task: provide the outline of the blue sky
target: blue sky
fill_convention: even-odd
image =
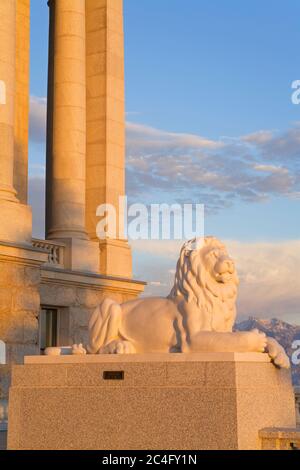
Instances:
[[[253,0],[246,2],[235,0],[189,0],[184,3],[180,0],[157,0],[145,1],[125,0],[127,60],[127,88],[128,110],[141,112],[148,124],[181,132],[197,133],[212,138],[218,138],[223,135],[236,136],[246,133],[251,133],[263,128],[284,129],[291,120],[299,119],[299,111],[291,105],[289,88],[292,78],[298,76],[297,47],[300,37],[299,22],[300,4],[295,1],[263,1]]]
[[[292,105],[290,87],[292,81],[300,76],[297,57],[300,34],[299,22],[300,6],[296,0],[273,0],[241,2],[237,0],[188,0],[183,4],[182,0],[124,0],[125,20],[127,112],[137,113],[135,119],[156,127],[179,132],[196,133],[211,138],[223,136],[235,136],[255,132],[259,129],[286,129],[292,121],[299,120],[300,109]],[[45,0],[32,0],[32,67],[31,90],[35,96],[45,96],[46,90],[48,8]]]
[[[299,206],[300,202],[300,126],[300,107],[291,103],[291,83],[300,77],[300,64],[298,56],[300,3],[294,0],[283,1],[191,0],[125,0],[126,101],[128,128],[128,192],[132,200],[161,201],[181,200],[206,203],[208,208],[206,223],[207,231],[227,240],[251,244],[262,242],[274,244],[274,253],[287,242],[300,240]],[[43,140],[43,114],[45,106],[46,87],[48,12],[46,1],[32,0],[31,90],[32,100],[32,125],[30,149],[30,170],[33,184],[31,192],[36,214],[41,208],[42,200],[36,201],[36,191],[40,191],[45,155]],[[135,269],[137,277],[148,269],[150,281],[157,282],[155,267],[151,265],[151,257],[143,251],[142,261]],[[183,164],[187,170],[181,178],[173,169]],[[295,316],[295,300],[289,314]],[[295,252],[295,268],[299,260]],[[274,266],[269,268],[274,275]],[[170,259],[170,267],[175,258]]]

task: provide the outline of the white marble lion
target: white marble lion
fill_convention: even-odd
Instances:
[[[87,349],[89,354],[167,353],[224,352],[267,352],[276,366],[289,368],[290,362],[284,350],[275,340],[256,330],[245,332],[232,332],[236,317],[236,301],[239,281],[233,260],[230,258],[224,245],[214,237],[207,237],[203,239],[195,239],[184,244],[180,254],[173,288],[167,298],[143,298],[125,303],[121,305],[110,299],[105,299],[96,309],[90,320],[89,329],[90,340]],[[84,350],[81,345],[73,348],[73,353],[80,355]]]

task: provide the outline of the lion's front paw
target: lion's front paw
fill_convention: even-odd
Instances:
[[[129,341],[115,340],[110,343],[104,347],[99,351],[99,354],[134,354],[136,351],[134,347]]]
[[[273,338],[267,338],[267,350],[269,355],[276,366],[289,369],[290,367],[290,361],[283,347]]]
[[[249,332],[246,332],[249,348],[250,351],[255,352],[265,352],[267,345],[267,338],[265,334],[257,329],[255,329]]]
[[[87,353],[86,349],[84,348],[82,344],[76,345],[78,344],[74,344],[72,347],[72,355],[86,355]]]

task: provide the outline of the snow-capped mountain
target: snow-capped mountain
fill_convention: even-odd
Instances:
[[[257,329],[263,332],[268,336],[275,338],[285,349],[290,358],[295,351],[292,347],[294,340],[300,340],[300,326],[295,326],[277,319],[267,320],[258,319],[250,317],[249,319],[236,324],[235,329],[239,331],[247,331]],[[300,386],[300,365],[292,365],[292,371],[293,381],[294,385]]]

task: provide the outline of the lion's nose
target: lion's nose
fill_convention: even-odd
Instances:
[[[219,260],[216,266],[216,269],[219,274],[224,274],[230,272],[228,273],[233,274],[234,270],[234,263],[231,259],[227,258],[225,258],[220,260]]]

